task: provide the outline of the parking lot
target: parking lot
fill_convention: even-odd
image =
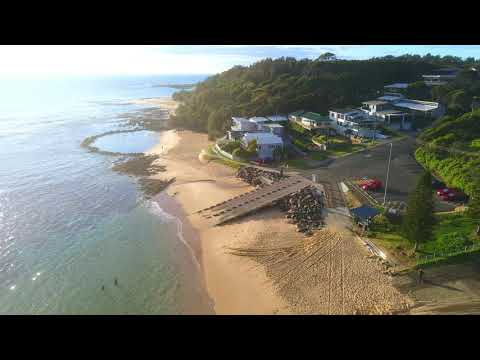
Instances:
[[[379,179],[383,184],[382,188],[378,190],[369,192],[379,203],[383,203],[385,186],[390,145],[386,144],[381,146],[352,155],[337,159],[326,168],[318,168],[309,172],[317,174],[318,179],[330,179],[339,182],[346,179],[359,179],[363,177]],[[386,200],[388,202],[407,202],[409,192],[414,191],[419,175],[423,172],[423,168],[417,163],[413,156],[414,142],[414,138],[408,137],[407,138],[393,143]],[[441,201],[435,195],[436,201],[436,211],[452,211],[456,204]]]

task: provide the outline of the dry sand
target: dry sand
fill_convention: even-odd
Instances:
[[[156,154],[161,155],[165,155],[179,143],[180,138],[175,130],[166,130],[168,131],[163,131],[159,133],[158,143],[150,149],[145,152],[145,154],[150,155]]]
[[[309,263],[297,257],[301,266],[291,273],[292,280],[288,286],[283,286],[288,278],[283,276],[284,270],[281,266],[270,266],[246,256],[237,256],[229,253],[229,248],[257,248],[261,246],[284,246],[281,244],[300,244],[310,241],[296,231],[296,226],[288,223],[280,211],[272,208],[223,225],[214,227],[208,220],[194,213],[197,211],[252,189],[252,187],[235,178],[233,169],[213,162],[199,162],[199,153],[210,145],[207,135],[178,130],[177,146],[162,155],[159,164],[166,166],[167,171],[154,176],[161,179],[176,177],[176,182],[167,189],[167,193],[178,201],[187,215],[187,219],[200,237],[201,249],[200,253],[207,291],[214,302],[216,314],[288,314],[292,313],[325,314],[389,313],[410,304],[410,300],[394,288],[388,276],[382,273],[382,266],[367,258],[368,252],[347,232],[342,232],[344,219],[333,216],[327,218],[331,230],[340,232],[341,239],[320,239],[320,246],[329,253],[322,256],[322,250],[318,251],[320,262],[307,267]],[[288,268],[295,263],[285,263]],[[276,281],[281,276],[283,284]]]
[[[133,100],[132,102],[133,104],[144,105],[151,105],[156,107],[160,107],[166,109],[170,111],[175,111],[178,106],[178,102],[175,101],[169,97],[159,97],[155,98],[148,98]]]
[[[240,222],[213,228],[208,221],[192,213],[196,211],[244,192],[253,188],[234,177],[234,170],[213,162],[203,163],[199,161],[199,152],[210,145],[207,135],[178,130],[180,140],[175,148],[162,156],[158,163],[166,166],[167,171],[154,176],[161,179],[176,177],[176,182],[167,189],[167,193],[178,201],[189,216],[187,220],[197,230],[201,243],[201,258],[207,291],[215,303],[214,307],[217,314],[282,314],[289,313],[286,302],[276,293],[264,270],[254,260],[239,257],[226,253],[225,246],[244,246],[255,242],[258,234],[265,231],[274,230],[281,231],[282,226],[291,226],[271,216],[268,212],[246,218]]]

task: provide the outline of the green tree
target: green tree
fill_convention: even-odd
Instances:
[[[474,183],[470,198],[470,200],[468,206],[467,216],[468,216],[476,222],[477,226],[480,226],[480,180],[476,179],[475,183]]]
[[[434,223],[433,208],[433,199],[432,178],[430,172],[426,171],[419,179],[415,190],[409,197],[406,214],[403,220],[402,229],[407,239],[414,243],[414,252],[418,250],[419,243],[426,241],[432,237],[432,228]]]
[[[471,98],[465,90],[459,89],[460,90],[455,90],[451,92],[447,95],[448,100],[448,104],[447,109],[450,114],[459,116],[464,113],[469,111],[471,108]]]
[[[208,121],[208,134],[210,141],[225,134],[226,130],[228,129],[230,124],[229,121],[228,112],[223,107],[209,114]]]
[[[427,86],[424,81],[416,81],[418,82],[411,83],[407,88],[407,97],[410,98],[422,100],[430,100],[431,98],[431,94],[430,87]]]
[[[246,147],[247,152],[251,154],[252,156],[257,154],[257,141],[254,139],[248,143],[247,149]]]

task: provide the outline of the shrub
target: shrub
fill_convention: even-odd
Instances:
[[[233,149],[232,155],[239,158],[246,160],[247,160],[252,157],[252,153],[251,153],[240,147],[239,147],[234,150]]]
[[[228,141],[230,142],[219,143],[219,146],[222,150],[227,152],[231,154],[233,153],[233,151],[241,146],[239,141]]]

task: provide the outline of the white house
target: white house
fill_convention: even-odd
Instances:
[[[444,115],[444,107],[439,103],[435,102],[407,99],[404,95],[396,93],[387,93],[375,100],[363,102],[362,108],[361,109],[371,115],[375,116],[379,113],[383,114],[388,113],[388,110],[400,110],[406,115],[412,115],[414,116],[420,114],[437,118]],[[400,116],[399,112],[391,112],[393,114],[397,114],[394,116]]]
[[[278,136],[271,133],[264,133],[260,132],[256,133],[245,133],[240,141],[245,149],[252,140],[256,140],[257,144],[257,150],[258,158],[265,160],[270,160],[274,159],[274,153],[275,149],[282,149],[284,144],[282,138]]]
[[[362,102],[362,106],[360,109],[369,115],[374,115],[377,111],[382,111],[393,108],[390,102],[380,100],[376,100],[366,101]]]
[[[283,136],[284,134],[284,128],[282,125],[275,123],[268,123],[270,124],[265,124],[262,126],[270,131],[270,133],[280,136]]]
[[[359,109],[335,109],[329,111],[329,116],[337,133],[344,135],[352,135],[362,137],[373,137],[375,133],[374,126],[380,119],[369,115],[368,113]]]
[[[232,117],[232,123],[231,130],[234,131],[253,131],[257,130],[257,124],[253,122],[252,122],[248,119],[240,117]]]

